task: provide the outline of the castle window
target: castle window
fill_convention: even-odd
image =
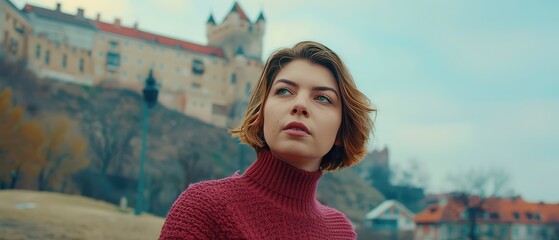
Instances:
[[[112,52],[108,52],[106,62],[108,69],[113,70],[117,69],[120,65],[120,54],[118,53]]]
[[[66,68],[67,66],[67,55],[65,54],[63,54],[62,59],[62,64],[61,62],[62,68]]]
[[[237,80],[237,77],[235,73],[234,72],[231,76],[231,84],[236,84]]]
[[[192,85],[191,85],[193,89],[198,89],[202,86],[198,83],[192,83]]]
[[[11,53],[15,55],[16,54],[17,54],[18,47],[19,45],[17,40],[13,38],[12,39],[11,37],[10,42],[9,48]]]
[[[44,63],[47,65],[49,65],[50,61],[50,52],[48,49],[45,53]]]
[[[82,57],[79,62],[79,69],[80,73],[83,73],[84,71],[84,60]]]
[[[41,51],[41,45],[39,44],[36,45],[36,49],[35,53],[36,59],[40,59]]]
[[[201,75],[203,74],[205,69],[203,61],[198,59],[194,59],[193,61],[192,68],[193,73],[197,75]]]

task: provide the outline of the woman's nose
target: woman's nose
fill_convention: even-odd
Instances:
[[[308,117],[309,115],[309,113],[307,107],[303,104],[305,103],[298,102],[293,105],[293,106],[290,113],[293,115],[303,115],[304,117]]]

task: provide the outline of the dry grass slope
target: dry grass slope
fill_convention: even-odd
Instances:
[[[148,214],[139,216],[117,210],[117,206],[104,202],[79,196],[56,193],[21,190],[2,190],[0,194],[0,239],[132,239],[157,239],[160,229],[165,219]],[[26,205],[32,208],[20,208]]]

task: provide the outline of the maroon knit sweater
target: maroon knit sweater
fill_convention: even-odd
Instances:
[[[206,181],[191,185],[175,202],[169,212],[161,231],[159,239],[320,239],[356,239],[356,234],[349,220],[340,211],[321,205],[315,198],[317,184],[323,172],[306,172],[296,168],[272,156],[268,150],[262,150],[258,155],[257,159],[246,171],[242,176],[237,175],[219,180]]]

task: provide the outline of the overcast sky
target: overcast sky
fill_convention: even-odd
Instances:
[[[238,2],[253,22],[262,9],[266,18],[267,28],[264,40],[264,57],[279,47],[290,46],[301,40],[315,40],[323,43],[338,53],[347,63],[359,87],[372,101],[378,109],[375,137],[370,150],[389,146],[391,164],[406,167],[412,158],[430,175],[429,190],[433,192],[450,190],[446,180],[448,175],[465,169],[494,167],[504,169],[512,175],[511,187],[528,200],[559,202],[559,98],[559,0],[522,1],[500,0],[410,1],[376,0],[362,1],[297,1],[293,0],[271,1],[242,0]],[[19,7],[29,3],[53,9],[57,2],[61,2],[63,11],[75,14],[77,7],[85,8],[85,15],[93,19],[100,12],[102,21],[111,22],[118,16],[128,27],[138,21],[140,29],[202,44],[206,43],[206,22],[211,11],[219,24],[235,2],[228,0],[198,1],[176,0],[107,0],[18,0],[13,2]]]

